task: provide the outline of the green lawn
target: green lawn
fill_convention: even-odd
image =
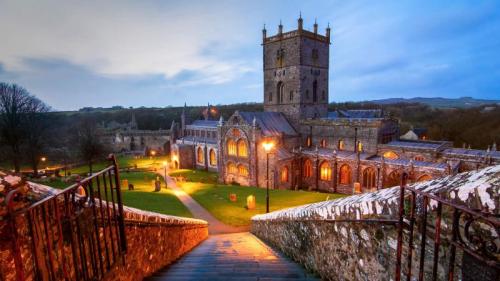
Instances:
[[[237,186],[196,183],[194,182],[186,182],[179,185],[198,202],[218,219],[227,224],[235,226],[249,225],[251,217],[257,214],[265,213],[265,202],[266,190],[262,188]],[[346,195],[300,191],[278,190],[270,190],[270,211],[316,202],[343,197]],[[248,195],[254,195],[256,198],[256,207],[253,211],[245,209],[246,201]],[[229,193],[235,193],[237,196],[237,201],[232,203],[229,199]]]
[[[131,167],[137,165],[138,168],[143,168],[158,167],[162,165],[162,162],[168,160],[166,156],[146,157],[124,156],[118,156],[117,159],[118,165],[120,168]],[[89,169],[87,164],[82,166],[76,167],[69,170],[72,174],[83,174],[88,173]],[[93,171],[98,171],[104,169],[110,165],[110,161],[101,161],[103,162],[94,163],[92,167]]]
[[[218,173],[206,171],[199,170],[179,169],[181,170],[177,170],[174,172],[168,174],[173,177],[177,177],[181,176],[185,178],[187,182],[188,181],[191,182],[212,183],[217,183],[218,175]]]
[[[122,186],[122,196],[124,205],[140,209],[164,214],[187,217],[192,217],[192,215],[189,211],[176,197],[171,190],[162,188],[160,192],[154,192],[154,188],[152,182],[156,177],[156,174],[149,172],[122,172],[120,175],[121,180],[127,179],[131,183],[134,185],[134,190],[129,191],[127,186]],[[48,186],[61,189],[70,186],[72,183],[65,183],[62,178],[46,178],[44,179],[36,179],[35,181]]]

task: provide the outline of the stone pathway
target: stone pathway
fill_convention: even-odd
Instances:
[[[307,273],[304,268],[267,246],[263,242],[253,235],[247,232],[245,233],[239,233],[216,235],[212,235],[198,246],[174,263],[145,280],[151,281],[174,280],[270,280],[320,280],[315,277]]]
[[[168,188],[174,191],[174,193],[183,204],[188,208],[195,218],[204,220],[208,222],[209,226],[209,234],[218,234],[229,233],[244,232],[249,231],[249,226],[237,227],[227,225],[223,223],[218,220],[198,203],[195,200],[179,187],[177,186],[175,181],[169,175],[166,178]],[[163,176],[163,173],[158,173],[162,176]]]

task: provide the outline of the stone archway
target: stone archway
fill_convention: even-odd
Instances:
[[[401,173],[397,170],[393,170],[392,172],[388,174],[384,181],[384,187],[388,187],[399,186],[401,183]]]

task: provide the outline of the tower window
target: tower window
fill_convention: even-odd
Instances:
[[[306,99],[309,99],[309,92],[307,89],[305,93],[306,93]]]
[[[316,79],[313,83],[313,102],[317,102],[317,82]]]
[[[316,60],[317,59],[319,58],[319,54],[318,49],[313,49],[312,52],[312,58]]]
[[[289,100],[292,101],[293,99],[293,91],[290,91],[289,96]]]
[[[320,146],[323,148],[326,148],[327,144],[327,143],[326,139],[322,139],[320,142]]]
[[[326,100],[326,95],[325,91],[322,91],[322,100]]]
[[[269,92],[268,97],[269,102],[272,102],[272,92]]]
[[[279,82],[277,85],[277,102],[279,103],[283,103],[284,101],[284,84],[283,82]]]
[[[345,149],[345,145],[344,140],[339,140],[338,145],[338,150],[343,150]]]

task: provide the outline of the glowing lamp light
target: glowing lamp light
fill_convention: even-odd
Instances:
[[[264,141],[262,145],[265,151],[268,152],[272,150],[274,146],[274,143],[272,142],[266,142],[268,141],[265,142]]]
[[[156,154],[156,152],[157,151],[153,150],[149,153],[153,156],[157,155]]]
[[[47,160],[46,157],[41,157],[41,159],[39,159],[43,162],[45,162]]]
[[[174,161],[178,161],[178,159],[177,155],[173,155],[172,160]]]
[[[162,162],[163,166],[167,166],[168,165],[167,161],[164,161]]]

